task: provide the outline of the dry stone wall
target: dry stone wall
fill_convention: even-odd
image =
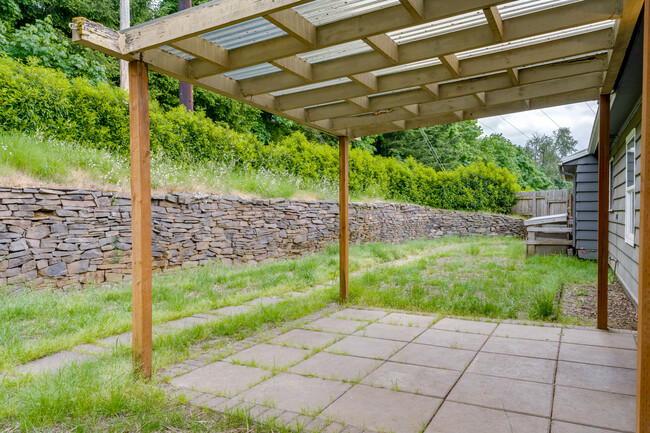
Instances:
[[[130,278],[131,242],[130,199],[128,195],[100,191],[23,188],[0,188],[0,284],[11,284],[52,282],[61,287],[91,282],[97,283],[122,281]],[[196,266],[214,260],[230,263],[255,263],[278,258],[293,257],[320,250],[338,240],[338,204],[334,201],[314,201],[275,199],[267,200],[207,195],[169,194],[152,197],[154,267],[160,268]],[[352,203],[350,210],[350,237],[352,242],[399,242],[410,239],[472,234],[525,236],[523,221],[508,216],[438,210],[410,204],[376,203],[370,204]]]

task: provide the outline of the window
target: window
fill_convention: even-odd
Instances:
[[[635,202],[634,198],[635,194],[635,147],[636,131],[634,128],[626,138],[626,148],[625,161],[626,167],[625,172],[626,176],[625,191],[625,242],[634,247],[635,243]]]
[[[614,211],[614,203],[615,181],[615,161],[613,157],[609,161],[609,211]]]

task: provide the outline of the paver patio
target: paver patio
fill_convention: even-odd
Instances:
[[[187,370],[176,370],[169,384],[178,391],[187,393],[194,404],[217,410],[244,410],[259,421],[274,421],[298,430],[348,433],[366,431],[405,433],[497,433],[508,432],[531,433],[593,433],[634,432],[636,347],[634,333],[627,331],[605,331],[507,323],[494,323],[380,310],[366,310],[347,308],[321,317],[278,335],[273,335],[219,361]]]

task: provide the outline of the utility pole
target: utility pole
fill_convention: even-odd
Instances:
[[[185,106],[188,111],[194,111],[193,88],[191,84],[180,81],[179,84],[179,95],[180,103]],[[191,0],[178,0],[178,6],[179,11],[181,11],[192,7]]]
[[[130,0],[120,0],[120,30],[122,30],[130,27]],[[120,60],[120,87],[125,90],[129,90],[129,71],[128,62],[124,60]]]

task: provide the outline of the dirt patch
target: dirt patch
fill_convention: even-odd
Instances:
[[[597,289],[596,285],[588,284],[568,287],[564,289],[561,302],[562,315],[575,318],[595,323],[596,318],[596,309]],[[617,329],[637,330],[637,309],[624,291],[621,285],[617,282],[609,285],[608,304],[608,317],[609,327]]]

